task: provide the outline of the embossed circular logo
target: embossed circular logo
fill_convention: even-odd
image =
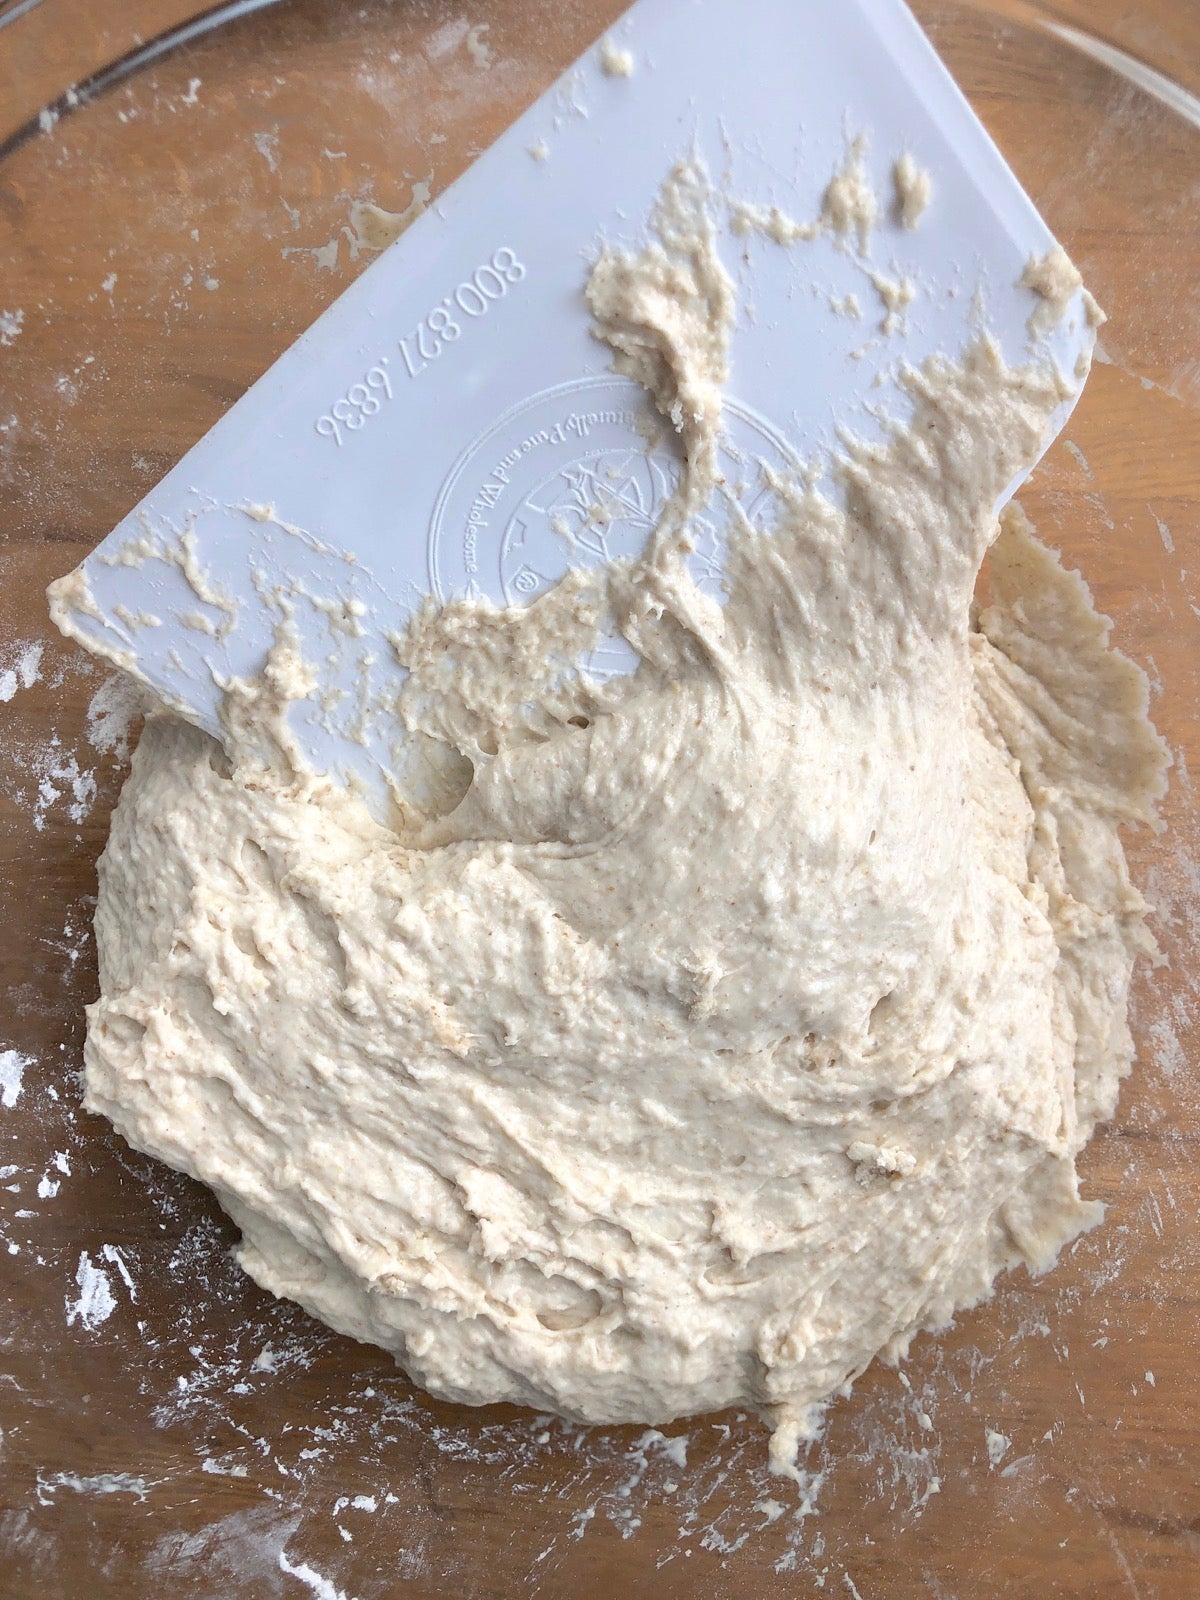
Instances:
[[[642,390],[629,380],[608,376],[571,382],[532,396],[511,409],[464,450],[447,477],[433,511],[427,540],[430,586],[437,599],[486,596],[498,604],[515,605],[531,600],[573,568],[640,554],[681,474],[682,458],[673,439],[649,449],[644,434],[649,405]],[[762,467],[794,471],[796,459],[783,437],[766,421],[735,401],[726,399],[721,452],[724,484],[695,527],[696,548],[691,560],[693,576],[704,591],[720,596],[724,548],[730,526],[738,512],[753,520],[770,492]]]

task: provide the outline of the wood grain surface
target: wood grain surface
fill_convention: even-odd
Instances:
[[[247,1283],[229,1257],[232,1230],[199,1187],[137,1155],[79,1105],[83,1007],[97,988],[89,927],[97,858],[124,769],[107,675],[51,633],[42,598],[366,263],[346,220],[359,197],[399,210],[422,180],[445,186],[620,9],[612,0],[479,0],[466,11],[440,0],[295,0],[230,23],[141,69],[11,147],[0,163],[0,958],[0,1591],[2,1596],[321,1600],[592,1595],[970,1600],[998,1595],[1181,1600],[1200,1592],[1198,1139],[1200,840],[1193,795],[1200,637],[1200,122],[1069,43],[1071,27],[1192,89],[1200,88],[1200,8],[1191,0],[1078,0],[1045,15],[1028,4],[921,3],[918,12],[985,121],[1112,316],[1085,399],[1023,498],[1037,525],[1091,581],[1119,644],[1147,668],[1158,722],[1177,756],[1164,833],[1129,840],[1168,963],[1139,975],[1134,1010],[1140,1057],[1119,1109],[1083,1159],[1086,1191],[1108,1204],[1107,1220],[1038,1282],[1018,1273],[942,1339],[922,1338],[902,1372],[874,1368],[832,1413],[806,1495],[766,1474],[763,1430],[743,1414],[697,1419],[662,1430],[580,1430],[502,1407],[475,1413],[424,1398],[377,1352],[336,1337]],[[0,7],[0,141],[19,132],[43,105],[195,11],[190,4],[45,0],[27,10]]]

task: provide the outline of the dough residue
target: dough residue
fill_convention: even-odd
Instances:
[[[815,239],[824,234],[832,235],[839,244],[848,244],[851,239],[856,241],[860,255],[865,255],[878,217],[878,200],[866,168],[867,138],[861,134],[848,143],[842,163],[834,172],[823,192],[818,217],[813,221],[800,223],[777,206],[765,206],[738,199],[728,201],[731,230],[738,235],[758,234],[784,246]]]
[[[1061,320],[1071,299],[1083,286],[1082,276],[1061,245],[1055,244],[1044,256],[1030,258],[1022,274],[1020,282],[1040,298],[1030,315],[1027,326],[1031,338],[1038,338],[1052,330]]]
[[[896,211],[900,221],[906,229],[914,230],[932,200],[932,181],[928,172],[917,164],[911,153],[905,151],[893,163],[893,177]]]
[[[996,1273],[1022,1262],[1040,1271],[1102,1208],[1081,1196],[1074,1161],[1131,1066],[1127,991],[1134,957],[1152,949],[1117,827],[1151,818],[1166,763],[1139,669],[1108,648],[1108,624],[1015,508],[995,519],[996,500],[1038,454],[1065,387],[1051,366],[1008,367],[991,340],[902,374],[913,416],[880,443],[847,443],[827,478],[774,479],[729,543],[725,605],[699,591],[687,566],[693,520],[722,488],[717,450],[735,301],[703,168],[687,161],[667,179],[644,250],[602,252],[587,287],[596,332],[678,435],[687,463],[641,556],[570,576],[520,611],[464,601],[426,609],[396,644],[411,673],[403,715],[459,775],[440,809],[385,830],[356,798],[308,771],[287,731],[286,708],[314,685],[284,628],[263,678],[228,688],[225,748],[166,712],[149,719],[102,859],[96,924],[102,996],[89,1010],[86,1099],[134,1144],[209,1184],[241,1231],[240,1261],[255,1280],[348,1334],[382,1346],[435,1394],[472,1404],[509,1400],[592,1422],[654,1422],[729,1406],[753,1406],[773,1424],[772,1462],[786,1472],[827,1397],[989,1293]],[[598,684],[570,663],[604,633],[623,636],[639,661],[629,676]],[[863,240],[873,215],[857,153],[828,210]],[[985,555],[991,594],[972,603]]]
[[[734,201],[730,205],[731,226],[733,233],[741,235],[758,234],[785,246],[804,240],[814,240],[821,232],[820,223],[800,223],[776,206],[767,207],[744,201]]]
[[[385,249],[397,239],[413,221],[428,208],[432,192],[432,178],[413,183],[409,205],[398,211],[390,211],[370,201],[356,200],[350,205],[349,222],[355,247],[377,251]]]
[[[476,66],[483,70],[490,70],[495,58],[494,50],[484,36],[490,31],[490,25],[485,23],[472,25],[467,32],[465,41],[467,50]]]
[[[896,329],[904,326],[906,313],[916,296],[916,284],[908,277],[890,278],[877,271],[871,271],[870,280],[884,307],[885,313],[881,326],[884,335],[891,335]]]
[[[605,37],[600,48],[600,58],[602,69],[607,76],[629,78],[634,73],[635,61],[633,53],[627,48],[620,47],[611,38]]]
[[[865,253],[878,216],[878,201],[866,169],[867,139],[860,134],[849,145],[843,165],[834,173],[823,195],[820,220],[823,228],[842,239],[855,235],[860,252]]]

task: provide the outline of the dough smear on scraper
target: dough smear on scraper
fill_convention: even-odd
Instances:
[[[285,707],[313,683],[283,631],[264,679],[229,691],[230,754],[169,713],[148,722],[103,860],[97,921],[102,997],[88,1012],[87,1097],[134,1144],[209,1183],[243,1234],[239,1258],[254,1279],[348,1334],[383,1346],[435,1394],[469,1403],[511,1400],[589,1422],[657,1421],[733,1405],[755,1406],[774,1426],[772,1461],[786,1471],[819,1405],[868,1366],[987,1295],[998,1271],[1021,1262],[1041,1270],[1101,1209],[1080,1196],[1074,1162],[1132,1061],[1125,1003],[1134,956],[1152,949],[1116,830],[1151,816],[1165,768],[1141,673],[1113,651],[1084,587],[996,499],[1038,452],[1062,384],[1042,366],[1010,371],[991,341],[905,376],[913,418],[881,445],[847,447],[830,496],[805,479],[775,484],[769,526],[737,526],[723,607],[697,590],[686,568],[692,514],[721,488],[716,443],[735,296],[720,262],[702,170],[685,163],[666,184],[646,251],[602,254],[588,288],[598,333],[680,432],[689,463],[641,559],[573,575],[523,611],[432,602],[401,639],[410,726],[454,749],[472,781],[455,808],[389,833],[356,800],[305,770],[286,736]],[[562,667],[615,628],[639,654],[638,671],[605,686]],[[989,545],[991,602],[972,614],[975,577]]]

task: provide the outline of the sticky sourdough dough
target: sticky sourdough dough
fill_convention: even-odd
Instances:
[[[1166,766],[1141,671],[1114,651],[1084,587],[997,498],[1038,452],[1065,385],[1047,365],[1009,369],[991,340],[903,376],[913,415],[881,444],[848,445],[828,477],[776,481],[762,525],[735,525],[724,607],[697,590],[685,564],[696,511],[721,491],[717,445],[735,301],[702,168],[686,162],[667,181],[643,252],[603,251],[587,286],[597,333],[679,433],[687,465],[641,558],[572,574],[525,610],[432,601],[396,645],[411,673],[402,714],[457,775],[439,815],[405,814],[392,832],[304,764],[287,732],[286,707],[314,685],[285,625],[262,679],[229,688],[226,750],[167,711],[148,720],[102,861],[96,922],[102,995],[88,1012],[86,1099],[134,1144],[210,1185],[241,1232],[240,1262],[256,1281],[345,1333],[383,1347],[435,1395],[470,1403],[512,1401],[592,1423],[657,1422],[731,1406],[752,1406],[772,1424],[772,1464],[789,1472],[826,1399],[988,1293],[998,1272],[1023,1262],[1040,1272],[1102,1209],[1081,1195],[1074,1163],[1132,1063],[1125,1004],[1135,956],[1153,951],[1117,828],[1151,818]],[[615,630],[637,651],[637,671],[604,685],[567,669],[579,652]],[[972,599],[986,551],[990,599]]]

